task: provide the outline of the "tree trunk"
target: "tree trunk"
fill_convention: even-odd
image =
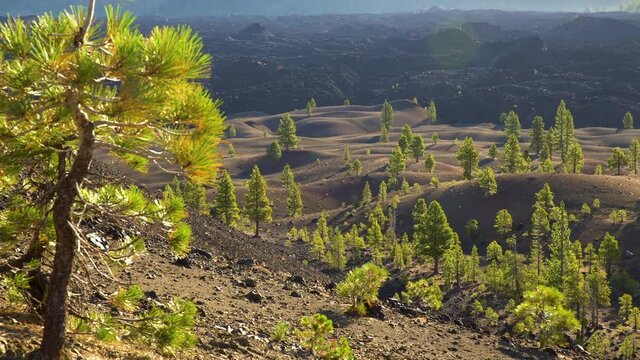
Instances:
[[[439,274],[439,257],[435,256],[437,257],[434,257],[434,274]]]
[[[259,219],[256,220],[255,228],[255,232],[254,237],[259,237]]]
[[[65,338],[67,310],[67,289],[73,266],[77,238],[75,232],[70,223],[70,218],[73,205],[78,193],[78,188],[86,176],[92,160],[95,141],[93,123],[89,122],[86,114],[82,112],[75,100],[76,96],[72,96],[70,100],[75,114],[75,122],[78,129],[80,144],[76,158],[69,173],[61,180],[53,206],[53,220],[57,238],[56,243],[55,257],[47,291],[46,304],[46,311],[43,338],[40,349],[40,356],[46,360],[57,360],[61,358]]]

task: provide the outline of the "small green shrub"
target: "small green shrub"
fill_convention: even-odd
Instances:
[[[401,297],[404,302],[410,304],[417,304],[431,309],[438,310],[442,307],[443,294],[439,286],[435,283],[431,284],[425,279],[421,279],[414,282],[408,282],[405,291],[402,292]]]
[[[289,324],[283,321],[280,321],[274,326],[272,331],[271,340],[275,341],[286,342],[290,333],[290,328]]]
[[[361,267],[351,270],[347,275],[345,280],[338,284],[337,289],[338,296],[347,299],[350,303],[349,311],[361,315],[366,314],[366,305],[371,304],[377,301],[378,291],[384,281],[388,278],[389,274],[387,270],[372,263],[367,263]]]

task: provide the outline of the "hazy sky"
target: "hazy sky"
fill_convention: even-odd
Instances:
[[[515,10],[562,11],[582,11],[588,8],[594,9],[617,9],[620,2],[625,0],[97,0],[100,8],[107,3],[120,3],[133,10],[139,15],[181,16],[198,15],[279,15],[333,13],[367,13],[398,12],[424,10],[434,5],[446,8],[455,8],[472,9],[487,8]],[[45,11],[57,11],[71,4],[85,4],[87,0],[0,0],[0,14],[28,15],[41,13]]]

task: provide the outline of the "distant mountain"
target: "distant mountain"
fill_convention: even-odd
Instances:
[[[263,15],[319,14],[324,13],[386,13],[393,12],[426,11],[436,12],[442,9],[479,9],[531,10],[554,11],[582,11],[588,7],[597,8],[616,8],[621,0],[451,0],[320,0],[184,0],[180,1],[170,0],[101,0],[99,4],[120,4],[127,8],[135,11],[137,15],[153,15],[173,18],[187,16]],[[71,5],[85,5],[87,0],[1,0],[0,5],[0,14],[26,15],[40,14],[46,11],[59,11]]]
[[[640,27],[619,20],[603,17],[599,17],[579,16],[573,20],[557,27],[545,33],[543,36],[546,44],[573,46],[579,46],[588,44],[605,43],[615,43],[631,41],[640,41]]]
[[[252,23],[244,29],[238,33],[235,37],[242,40],[265,40],[273,36],[266,28],[266,27],[259,23]]]

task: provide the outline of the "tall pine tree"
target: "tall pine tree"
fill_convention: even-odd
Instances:
[[[279,140],[278,141],[280,146],[284,148],[286,152],[288,151],[296,146],[298,142],[296,126],[293,119],[289,113],[285,113],[280,120],[278,131]]]
[[[252,171],[251,177],[247,182],[247,192],[245,193],[244,204],[244,214],[255,223],[255,236],[259,237],[260,223],[263,222],[267,222],[271,221],[272,211],[271,203],[267,196],[267,183],[260,172],[259,167],[255,165]]]
[[[235,187],[229,174],[226,170],[223,170],[219,179],[216,185],[217,193],[214,205],[216,216],[228,225],[233,225],[239,218],[239,213],[240,211],[237,204],[235,191]]]

